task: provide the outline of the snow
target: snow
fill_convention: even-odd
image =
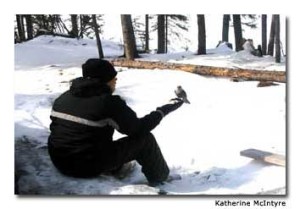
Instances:
[[[191,195],[242,194],[273,194],[278,195],[286,193],[286,168],[278,166],[265,164],[240,156],[239,152],[249,147],[286,155],[286,85],[282,83],[276,86],[257,88],[258,82],[233,82],[228,79],[208,78],[186,72],[170,70],[140,70],[117,67],[118,73],[117,89],[115,93],[121,95],[132,109],[141,117],[175,97],[174,90],[180,84],[186,91],[191,104],[184,104],[181,108],[167,116],[153,132],[169,165],[172,174],[181,174],[182,180],[167,183],[161,187],[173,194]],[[86,59],[97,56],[96,44],[94,40],[80,40],[46,36],[41,36],[31,41],[15,45],[15,67],[14,80],[15,106],[14,116],[15,128],[16,162],[22,172],[19,181],[19,190],[25,194],[78,194],[82,195],[117,194],[157,194],[157,189],[136,182],[147,182],[138,165],[129,176],[122,180],[103,175],[92,179],[76,179],[63,176],[55,170],[49,159],[46,149],[49,130],[51,105],[58,96],[69,88],[69,81],[81,75],[81,65]],[[182,52],[159,55],[155,54],[142,55],[141,60],[158,60],[173,62],[258,70],[274,70],[285,71],[285,58],[281,64],[276,64],[273,57],[267,56],[260,58],[243,51],[237,53],[222,45],[215,49],[209,49],[207,55],[196,56],[194,52]],[[117,43],[103,40],[104,53],[109,59],[120,55],[124,52]],[[116,133],[113,139],[118,139],[122,134]]]

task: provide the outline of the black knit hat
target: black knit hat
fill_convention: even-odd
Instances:
[[[89,78],[87,77],[94,78],[98,78],[101,82],[106,83],[114,78],[117,74],[117,72],[111,63],[106,60],[94,58],[90,59],[88,59],[82,66],[82,74],[84,78]]]

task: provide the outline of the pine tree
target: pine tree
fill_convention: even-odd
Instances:
[[[71,16],[71,22],[72,28],[70,32],[70,35],[75,38],[78,38],[79,34],[78,26],[78,22],[77,21],[78,17],[77,16],[79,15],[74,14],[72,15]]]
[[[243,26],[250,27],[252,29],[253,29],[257,28],[257,24],[256,22],[258,18],[257,15],[249,14],[242,14],[241,16],[242,18],[241,23]]]
[[[26,23],[27,41],[28,40],[29,40],[33,38],[33,28],[32,15],[24,15]]]
[[[265,55],[266,55],[267,41],[267,15],[262,15],[261,21],[262,27],[262,54]]]
[[[274,52],[274,46],[275,30],[275,17],[276,16],[272,15],[272,19],[270,33],[268,47],[268,55],[273,56]]]
[[[89,38],[94,38],[95,34],[94,25],[92,15],[80,15],[80,26],[79,37],[82,38],[85,36]],[[103,33],[102,32],[101,27],[102,29],[103,23],[103,15],[96,15],[97,25],[98,23],[99,34]]]
[[[229,27],[230,15],[225,14],[224,16],[223,14],[223,21],[222,36],[222,42],[228,42],[229,38],[228,40],[229,34]]]
[[[158,15],[157,18],[157,37],[158,41],[157,52],[158,54],[162,53],[166,53],[166,32],[165,19],[165,15]]]
[[[182,39],[182,35],[181,31],[187,31],[188,29],[186,26],[188,21],[188,17],[184,15],[175,15],[169,14],[171,15],[158,15],[157,21],[158,41],[158,48],[157,53],[167,53],[168,49],[168,44],[170,44],[170,40],[174,40],[175,38],[180,39]]]
[[[205,16],[203,15],[197,15],[198,31],[198,49],[197,53],[198,55],[205,54],[206,54],[206,37],[205,20]]]
[[[132,18],[132,22],[134,30],[137,46],[138,50],[140,50],[147,51],[145,50],[146,40],[146,32],[147,28],[145,26],[146,19],[144,23],[141,19],[145,16],[137,15]],[[148,49],[149,47],[149,40],[148,42]],[[149,36],[149,30],[148,32],[148,38]]]
[[[149,46],[149,36],[150,38],[149,33],[149,16],[147,13],[145,16],[145,51],[148,52],[150,51]]]
[[[23,15],[16,15],[17,26],[18,36],[19,40],[16,42],[21,42],[25,41],[25,35],[24,26],[23,19]]]
[[[243,43],[242,30],[241,24],[241,20],[240,15],[233,15],[233,19],[234,29],[235,39],[236,51],[237,51],[243,50],[243,46],[242,48]]]
[[[124,43],[125,55],[126,59],[133,60],[138,57],[139,57],[136,46],[136,42],[133,27],[132,22],[131,15],[121,15],[121,21],[123,36]]]
[[[274,15],[275,23],[275,61],[276,63],[280,63],[281,59],[281,52],[280,48],[281,50],[280,41],[280,15]]]
[[[101,58],[99,59],[104,58],[104,54],[103,52],[101,40],[99,34],[99,27],[97,23],[96,16],[97,15],[92,15],[93,24],[95,33],[97,46],[98,50],[99,58]]]

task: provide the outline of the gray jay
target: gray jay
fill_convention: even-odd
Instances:
[[[190,104],[189,100],[187,99],[187,95],[184,89],[179,85],[175,91],[176,96],[179,98],[183,99],[184,103],[186,103]]]

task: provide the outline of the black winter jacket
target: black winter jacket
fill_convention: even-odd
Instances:
[[[114,130],[115,128],[120,132],[129,136],[137,135],[149,132],[157,126],[162,118],[160,112],[154,111],[142,118],[138,118],[135,112],[118,96],[112,94],[110,88],[106,85],[100,84],[97,79],[88,79],[80,77],[74,80],[69,90],[64,93],[56,99],[53,105],[52,112],[50,117],[52,121],[50,125],[50,129],[51,133],[48,140],[49,154],[54,164],[59,170],[68,175],[81,175],[81,171],[84,170],[84,177],[90,172],[91,175],[96,175],[96,173],[102,171],[95,169],[103,157],[101,153],[105,153],[105,149],[108,144],[112,143]]]

